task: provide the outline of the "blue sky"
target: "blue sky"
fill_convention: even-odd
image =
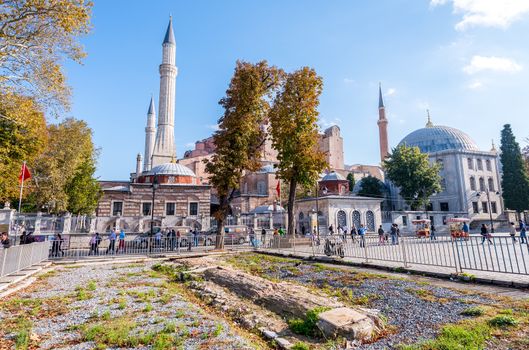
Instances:
[[[72,116],[86,120],[94,131],[94,141],[101,150],[97,175],[106,180],[128,179],[129,173],[134,171],[136,153],[143,153],[146,114],[151,94],[157,98],[159,86],[158,66],[161,60],[161,45],[170,14],[172,14],[177,46],[176,60],[179,71],[176,90],[175,136],[178,157],[197,140],[210,136],[222,111],[217,102],[224,94],[237,59],[254,62],[263,59],[288,71],[304,66],[314,67],[325,82],[319,110],[322,128],[336,123],[342,130],[346,163],[377,164],[379,158],[377,121],[378,81],[382,84],[388,115],[390,145],[394,146],[411,131],[424,126],[428,107],[434,123],[458,128],[468,133],[482,149],[489,150],[493,138],[498,145],[502,124],[511,123],[520,144],[528,136],[529,54],[526,44],[529,31],[529,0],[383,0],[346,1],[270,0],[265,2],[236,0],[158,1],[95,1],[93,12],[93,31],[82,40],[88,55],[83,64],[67,63],[66,69],[73,92]]]

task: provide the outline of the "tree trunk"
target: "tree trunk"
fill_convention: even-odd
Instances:
[[[295,202],[296,194],[297,181],[291,179],[290,183],[289,194],[287,212],[288,221],[288,225],[287,234],[291,236],[295,233],[294,229],[295,225],[294,218],[294,206]]]
[[[225,222],[229,209],[229,203],[227,197],[219,197],[220,206],[217,217],[217,230],[215,248],[218,249],[224,249],[224,241],[225,229],[224,231]]]

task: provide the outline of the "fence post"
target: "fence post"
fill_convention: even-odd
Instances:
[[[0,276],[1,278],[4,274],[5,266],[7,254],[8,249],[11,249],[9,248],[5,249],[2,249],[2,263],[1,267]]]
[[[366,263],[369,263],[368,255],[367,242],[366,236],[364,233],[364,235],[359,238],[363,241],[364,250],[365,260]]]
[[[24,246],[22,245],[17,246],[20,248],[19,250],[18,248],[18,259],[16,272],[18,272],[20,270],[22,255],[22,250],[21,248]]]
[[[408,268],[407,257],[406,252],[406,248],[405,237],[402,237],[400,241],[402,249],[402,253],[404,266],[406,268]]]
[[[453,251],[455,264],[456,274],[462,272],[460,257],[459,253],[459,249],[457,245],[457,238],[451,238],[452,250]],[[454,249],[454,244],[455,246],[455,252]],[[459,270],[458,268],[459,265]]]

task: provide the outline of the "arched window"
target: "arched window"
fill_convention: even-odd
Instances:
[[[303,221],[304,220],[304,216],[303,212],[300,212],[298,218],[299,216],[299,221]]]
[[[267,194],[267,190],[265,181],[258,181],[257,186],[257,193],[262,195]]]
[[[477,166],[478,170],[483,170],[482,160],[481,159],[477,159]]]
[[[491,162],[488,158],[486,161],[486,170],[488,171],[492,171]]]
[[[480,177],[479,179],[479,183],[480,191],[486,191],[484,178]]]
[[[375,231],[375,222],[374,213],[370,210],[366,212],[366,218],[367,230],[370,231]]]
[[[352,221],[353,225],[357,228],[359,228],[361,224],[361,216],[359,211],[355,210],[354,210],[352,214]]]
[[[473,192],[474,191],[476,190],[476,182],[474,177],[470,177],[470,188]]]
[[[339,227],[343,227],[342,228],[347,226],[347,219],[345,211],[341,210],[337,212],[337,223]]]
[[[495,191],[494,185],[494,181],[492,177],[489,177],[488,180],[488,187],[489,191]]]

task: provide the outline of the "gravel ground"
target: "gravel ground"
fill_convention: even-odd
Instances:
[[[368,302],[365,307],[377,309],[387,318],[388,324],[394,327],[395,332],[371,344],[364,344],[358,349],[375,350],[392,348],[399,344],[411,344],[421,340],[434,338],[441,325],[458,321],[464,318],[459,312],[472,306],[490,303],[490,300],[478,295],[463,294],[450,289],[421,284],[401,279],[385,278],[369,275],[362,276],[362,274],[338,269],[327,270],[310,264],[288,263],[275,264],[265,270],[265,275],[271,278],[289,281],[320,288],[332,287],[334,289],[350,290],[354,297],[367,297]]]
[[[174,291],[170,294],[165,279],[151,272],[150,264],[143,265],[96,265],[73,268],[62,267],[54,274],[26,290],[16,294],[0,304],[0,322],[7,324],[21,314],[32,320],[31,336],[39,344],[37,349],[93,349],[96,344],[92,341],[84,341],[81,332],[82,325],[102,323],[126,317],[135,324],[129,334],[136,334],[161,331],[169,324],[176,329],[172,333],[175,337],[181,339],[180,349],[254,349],[250,341],[237,334],[228,323],[209,315]],[[12,306],[21,300],[41,300],[41,306],[31,311],[32,306],[24,306],[23,310]],[[16,329],[7,330],[0,331],[0,339],[15,341]],[[135,349],[150,349],[154,347],[150,346],[135,347]]]

